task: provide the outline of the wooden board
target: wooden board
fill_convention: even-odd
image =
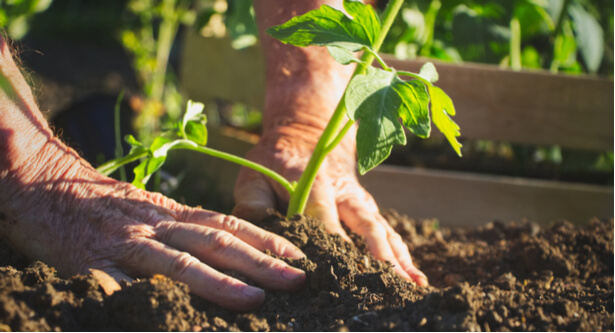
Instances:
[[[583,224],[593,217],[613,217],[614,205],[614,195],[612,187],[508,177],[492,176],[459,172],[442,171],[381,165],[359,178],[362,185],[373,195],[381,210],[392,209],[415,218],[437,218],[443,226],[477,226],[494,220],[507,221],[519,221],[527,219],[544,224],[561,219],[565,219],[577,224]],[[210,133],[210,146],[243,155],[257,142],[257,138],[232,129],[212,129]],[[238,166],[223,161],[223,168],[216,169],[217,175],[225,186],[220,188],[223,195],[232,196],[232,186],[239,170]]]
[[[613,150],[614,96],[614,85],[612,80],[584,76],[552,75],[543,71],[526,71],[518,72],[500,69],[494,66],[474,64],[456,65],[436,62],[436,67],[441,77],[437,83],[453,100],[457,113],[454,119],[461,127],[462,138],[483,139],[538,145],[560,145],[564,147],[597,150]],[[397,60],[389,56],[384,56],[388,65],[399,70],[418,72],[426,60],[404,61]]]
[[[613,188],[579,184],[482,175],[474,175],[466,173],[407,168],[381,165],[360,178],[362,185],[373,195],[381,210],[394,209],[409,216],[419,218],[437,218],[443,226],[475,226],[496,220],[507,222],[526,219],[544,224],[549,222],[565,219],[576,224],[586,223],[593,217],[613,217],[614,205]]]

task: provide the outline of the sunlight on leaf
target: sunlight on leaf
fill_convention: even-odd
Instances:
[[[344,1],[344,7],[350,17],[343,12],[327,5],[322,6],[303,15],[295,17],[284,24],[267,29],[267,33],[284,43],[302,47],[311,45],[328,46],[334,46],[344,49],[348,52],[357,52],[364,46],[372,48],[380,31],[380,21],[372,7],[357,1]],[[336,60],[341,58],[345,63],[348,59],[347,54],[342,55],[340,50],[334,50]]]
[[[460,134],[459,130],[460,128],[450,117],[455,115],[455,110],[451,99],[443,90],[435,86],[431,86],[429,89],[431,104],[432,118],[434,123],[437,127],[445,136],[457,154],[461,157],[461,151],[460,149],[462,145],[458,142],[457,138]]]

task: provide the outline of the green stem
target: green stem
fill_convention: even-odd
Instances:
[[[175,149],[183,149],[192,150],[229,161],[252,169],[272,178],[285,188],[291,196],[292,196],[295,191],[295,185],[276,172],[259,164],[243,158],[211,148],[197,145],[192,142],[187,140],[186,143],[179,144],[173,147]]]
[[[571,1],[572,0],[564,0],[562,6],[561,10],[558,16],[556,24],[554,30],[554,36],[556,36],[562,32],[564,19],[566,18],[567,13],[569,5]]]
[[[397,71],[397,73],[398,75],[407,76],[414,78],[420,81],[429,87],[434,85],[433,84],[421,76],[415,73],[404,71]]]
[[[207,147],[201,146],[190,140],[178,140],[165,144],[169,146],[167,151],[182,149],[195,151],[232,162],[252,169],[272,178],[274,180],[281,184],[289,193],[291,196],[295,191],[296,184],[290,182],[285,178],[276,172],[255,162],[227,153]],[[104,175],[108,175],[120,167],[124,165],[149,155],[150,151],[146,149],[145,151],[130,154],[124,157],[112,160],[102,165],[95,170]],[[154,152],[154,157],[159,157],[155,154]]]
[[[336,108],[323,133],[316,145],[309,161],[297,184],[295,191],[290,197],[289,206],[287,212],[287,217],[291,217],[297,214],[302,214],[305,210],[310,192],[318,171],[326,156],[343,138],[339,135],[343,128],[345,134],[355,121],[347,119],[344,100],[343,96]],[[365,52],[361,58],[362,63],[358,64],[354,72],[352,77],[360,74],[364,74],[375,58],[374,53],[378,52],[404,1],[405,0],[390,0],[383,13],[382,25],[380,34],[374,44],[373,48],[373,52]]]
[[[425,16],[425,27],[428,33],[425,41],[420,51],[420,55],[426,57],[431,55],[431,50],[433,42],[436,18],[439,11],[441,7],[441,3],[440,0],[432,0],[428,10]]]
[[[178,27],[175,8],[174,9],[175,0],[163,0],[162,17],[162,21],[160,25],[156,54],[156,65],[152,79],[152,84],[151,97],[155,100],[162,101],[166,74],[171,47]]]
[[[124,156],[107,162],[99,166],[96,171],[101,174],[107,176],[109,175],[119,168],[127,164],[140,159],[148,155],[148,151],[142,151],[144,152],[135,153]]]
[[[115,106],[114,113],[114,126],[116,147],[115,150],[115,158],[119,158],[123,156],[122,142],[121,138],[120,115],[121,107],[121,103],[123,99],[124,93],[123,89],[118,96]],[[127,180],[125,168],[122,166],[120,169],[120,180],[125,181]]]
[[[330,144],[324,149],[324,153],[327,155],[338,145],[345,136],[349,130],[353,127],[356,122],[352,120],[349,119],[346,124],[340,131],[338,134]]]
[[[510,24],[511,35],[510,44],[510,54],[511,68],[516,71],[520,71],[522,69],[521,56],[521,29],[519,19],[515,16],[511,19]]]
[[[388,66],[376,51],[375,53],[371,48],[365,47],[362,49],[366,52],[371,54],[378,62],[382,68],[383,69],[387,71],[389,71],[391,70]]]
[[[564,25],[564,21],[567,15],[569,5],[571,1],[569,0],[564,0],[562,6],[561,10],[558,16],[553,33],[553,48],[552,53],[550,70],[554,74],[558,72],[559,64],[556,57],[557,37],[563,33]]]

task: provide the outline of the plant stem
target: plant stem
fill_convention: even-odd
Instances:
[[[272,178],[285,188],[291,196],[292,196],[296,189],[294,184],[290,182],[285,178],[276,172],[259,164],[246,159],[214,149],[194,144],[191,140],[184,144],[179,144],[173,147],[179,149],[186,149],[195,151],[226,160],[252,169]]]
[[[426,57],[431,55],[431,50],[433,43],[434,34],[436,17],[441,7],[441,3],[440,0],[432,0],[430,4],[429,8],[425,16],[425,27],[428,31],[426,39],[420,51],[420,55]]]
[[[226,160],[252,169],[272,178],[283,186],[288,191],[291,196],[295,192],[296,184],[290,182],[285,178],[276,172],[255,162],[237,156],[204,146],[201,146],[190,140],[185,140],[181,139],[167,143],[166,145],[169,145],[168,151],[179,149],[182,149],[195,151]],[[130,154],[121,158],[112,160],[102,165],[95,170],[104,175],[108,175],[120,167],[126,164],[147,156],[152,152],[148,150]],[[153,157],[156,157],[155,152]]]
[[[168,61],[172,45],[178,26],[174,4],[175,6],[175,0],[164,0],[162,6],[162,21],[160,25],[156,53],[156,65],[152,79],[151,97],[157,101],[162,101]]]
[[[571,1],[569,0],[564,0],[562,4],[562,8],[561,9],[556,22],[552,37],[554,42],[553,47],[551,58],[551,64],[550,69],[553,74],[557,73],[558,71],[559,64],[556,57],[557,39],[558,36],[563,33],[564,26],[564,22],[567,15],[569,5]]]
[[[109,161],[103,164],[96,168],[97,172],[103,175],[108,176],[116,170],[126,164],[130,163],[146,156],[147,156],[148,152],[144,151],[139,153],[126,155],[126,156]]]
[[[287,212],[287,218],[304,212],[306,207],[309,195],[318,171],[324,160],[328,152],[332,151],[335,147],[342,139],[343,135],[352,127],[355,122],[347,119],[344,97],[342,97],[317,144],[309,161],[297,184],[295,191],[290,197],[289,206]],[[383,17],[381,31],[374,45],[373,52],[365,52],[361,58],[362,63],[358,64],[352,76],[353,77],[360,74],[364,74],[375,58],[373,53],[377,53],[381,46],[390,28],[404,1],[402,0],[390,0],[383,13]],[[343,120],[348,120],[345,124]]]
[[[521,56],[521,29],[519,19],[514,15],[510,22],[511,37],[510,42],[510,54],[511,68],[516,71],[520,71],[522,69]]]
[[[114,126],[116,147],[115,148],[115,158],[120,158],[123,154],[121,135],[120,118],[121,104],[123,99],[124,93],[123,89],[118,96],[115,106],[114,113]],[[127,180],[125,168],[122,166],[120,169],[120,180],[125,181]]]

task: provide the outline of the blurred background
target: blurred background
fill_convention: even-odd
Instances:
[[[0,26],[12,40],[40,106],[61,136],[95,166],[128,151],[127,145],[118,151],[117,139],[131,133],[146,143],[179,120],[188,97],[205,102],[210,134],[216,136],[215,128],[232,129],[231,136],[249,143],[234,150],[233,145],[220,148],[241,153],[257,140],[260,129],[263,71],[252,1],[234,0],[12,0],[0,2]],[[512,71],[532,71],[569,76],[588,76],[609,80],[613,79],[613,0],[512,0],[490,1],[468,0],[407,0],[381,50],[401,60],[431,59],[454,64],[481,63]],[[552,145],[533,145],[462,137],[464,158],[459,159],[440,135],[425,141],[409,137],[408,146],[396,148],[387,164],[607,186],[613,187],[613,149],[580,150]],[[217,176],[229,165],[182,153],[175,153],[150,187],[184,203],[227,212],[232,208],[232,201],[228,194],[233,182]],[[207,83],[196,85],[189,75],[202,77]],[[118,178],[131,180],[130,170],[125,175],[115,174]],[[197,43],[207,45],[194,54]],[[380,1],[378,11],[383,9],[387,1]],[[219,94],[211,93],[220,88],[228,90]],[[224,145],[214,137],[212,143]]]

